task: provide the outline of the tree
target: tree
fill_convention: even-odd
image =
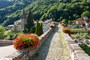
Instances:
[[[39,34],[39,22],[37,20],[36,25],[36,32],[35,32],[38,36]]]
[[[37,21],[36,26],[36,34],[39,36],[43,34],[43,29],[42,22]]]
[[[86,17],[90,18],[90,12],[88,11],[86,11],[82,13],[81,16],[82,17]]]
[[[34,25],[33,18],[31,11],[29,11],[27,19],[27,24],[25,26],[25,32],[28,33],[32,31],[30,31]]]
[[[43,34],[43,25],[41,21],[40,26],[40,35]]]

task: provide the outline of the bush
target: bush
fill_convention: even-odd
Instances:
[[[10,30],[6,31],[4,33],[5,36],[8,36],[12,34],[12,31]]]
[[[30,31],[31,33],[35,33],[35,26],[31,27]]]
[[[16,38],[17,34],[13,32],[10,30],[4,32],[5,39],[12,40]]]
[[[65,28],[62,29],[63,32],[68,34],[71,35],[72,31],[70,28],[65,27]]]
[[[36,32],[35,32],[38,36],[39,34],[39,22],[37,20],[36,25]]]
[[[82,13],[81,17],[86,17],[90,18],[90,12],[88,11],[86,11]]]
[[[85,52],[86,53],[90,56],[90,45],[83,44],[79,44],[79,45]]]
[[[81,38],[90,39],[90,35],[89,37],[88,33],[78,33],[76,34],[72,34],[73,39],[74,38],[76,38],[80,39]]]
[[[40,33],[42,36],[43,32],[43,25],[41,21],[40,26]]]
[[[0,27],[0,39],[3,39],[4,37],[5,28],[1,26]]]
[[[37,21],[36,26],[36,34],[39,36],[43,34],[43,29],[42,22]]]
[[[81,38],[81,34],[77,33],[79,34],[72,34],[71,37],[74,38]]]
[[[13,43],[15,48],[18,50],[24,49],[27,48],[33,48],[37,47],[40,43],[38,36],[35,34],[20,34],[14,41]]]

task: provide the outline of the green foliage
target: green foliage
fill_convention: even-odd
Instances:
[[[81,17],[86,17],[90,18],[90,12],[88,11],[86,11],[82,13]]]
[[[31,33],[35,33],[35,26],[31,27],[30,31]]]
[[[90,56],[90,45],[80,44],[79,45],[85,52],[86,53]]]
[[[36,34],[39,36],[43,34],[43,29],[42,22],[37,21],[36,26]]]
[[[74,38],[81,38],[90,39],[90,35],[89,37],[88,33],[78,33],[76,34],[75,34],[70,35]]]
[[[15,0],[10,1],[14,4],[12,5],[11,5],[5,8],[1,8],[0,11],[0,15],[1,19],[0,23],[4,22],[5,20],[6,22],[2,25],[5,25],[12,24],[12,23],[20,18],[19,16],[22,9],[23,9],[24,7],[28,14],[29,9],[30,11],[31,9],[34,19],[35,20],[45,20],[50,18],[54,18],[52,19],[56,21],[59,19],[61,20],[65,19],[65,21],[73,22],[71,21],[78,19],[76,18],[80,18],[82,13],[85,11],[90,11],[90,0],[17,0],[13,1]],[[7,23],[6,19],[7,20],[9,21]]]
[[[17,33],[12,32],[11,30],[8,30],[4,32],[5,39],[12,40],[16,38],[17,34]]]
[[[39,22],[37,20],[36,25],[36,32],[35,32],[38,36],[39,34]]]
[[[0,27],[0,39],[3,39],[4,37],[5,28],[1,26]]]
[[[40,26],[40,34],[43,34],[43,25],[41,21]]]
[[[32,27],[34,26],[33,17],[31,11],[29,11],[27,21],[27,25],[26,23],[25,28],[27,33],[31,32],[31,29],[34,29]]]
[[[7,36],[12,34],[12,31],[10,30],[6,31],[5,30],[4,35]]]

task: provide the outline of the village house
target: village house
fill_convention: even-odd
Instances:
[[[8,27],[13,27],[13,31],[18,32],[23,32],[24,28],[27,23],[27,18],[25,13],[24,10],[23,10],[20,16],[20,19],[14,22],[14,25],[10,26],[9,24]],[[47,19],[49,20],[44,20],[46,21],[42,22],[43,26],[43,32],[45,32],[50,28],[50,24],[52,20],[53,19]],[[36,25],[36,21],[34,21],[35,26]]]
[[[90,27],[90,19],[86,17],[83,17],[78,20],[74,22],[77,23],[75,24],[82,26],[80,27],[86,26],[87,28]]]

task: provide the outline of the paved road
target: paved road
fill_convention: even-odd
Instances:
[[[60,41],[59,30],[57,26],[55,30],[53,33],[52,33],[50,37],[46,40],[42,46],[38,51],[37,54],[34,55],[31,60],[64,60],[61,58],[62,50],[62,49]]]
[[[13,46],[14,45],[12,45],[8,46],[0,47],[0,58],[2,58],[11,54],[17,51]]]

